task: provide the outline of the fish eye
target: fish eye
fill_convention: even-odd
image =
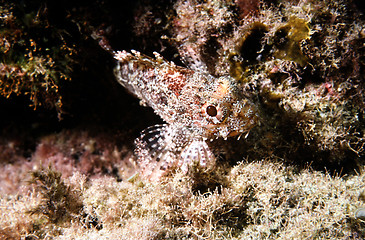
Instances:
[[[202,107],[201,111],[207,120],[216,122],[216,123],[222,120],[223,118],[223,112],[221,108],[217,105],[214,105],[210,103],[205,103]]]
[[[212,105],[210,105],[206,107],[206,112],[209,116],[213,117],[217,116],[218,112],[216,107]]]

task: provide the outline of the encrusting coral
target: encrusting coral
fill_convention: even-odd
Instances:
[[[48,21],[47,4],[32,7],[28,18],[19,18],[24,12],[15,11],[20,5],[6,2],[0,7],[2,30],[0,74],[2,95],[29,94],[35,106],[44,100],[58,109],[58,102],[71,96],[59,90],[66,82],[82,88],[73,91],[76,102],[84,97],[103,92],[101,88],[87,95],[80,95],[94,86],[92,81],[62,81],[74,75],[69,67],[75,67],[74,59],[85,59],[77,54],[89,52],[77,47],[87,45],[91,55],[89,61],[105,61],[106,68],[97,68],[104,85],[110,85],[110,95],[104,94],[105,102],[91,101],[93,113],[83,117],[89,124],[80,125],[67,123],[47,131],[41,128],[42,121],[24,126],[4,122],[0,144],[1,175],[0,180],[0,238],[5,239],[317,239],[365,239],[365,226],[363,215],[365,202],[364,133],[364,6],[358,1],[331,0],[313,1],[190,0],[164,1],[157,5],[151,0],[141,0],[121,10],[113,9],[111,1],[98,1],[89,6],[67,2],[63,9],[67,14],[67,21],[78,34],[77,41],[60,29],[69,29]],[[126,95],[113,77],[112,68],[117,63],[101,48],[120,50],[129,58],[122,58],[130,68],[135,67],[132,60],[141,56],[152,65],[149,73],[160,73],[163,63],[215,79],[228,78],[233,87],[255,110],[255,122],[241,138],[213,139],[206,143],[216,159],[213,167],[207,168],[197,163],[190,164],[187,169],[173,168],[151,180],[141,176],[140,158],[133,156],[133,140],[144,127],[163,122],[158,119],[141,117],[143,108]],[[29,28],[43,34],[40,29],[46,26],[54,48],[47,57],[47,40],[30,36]],[[217,116],[218,112],[207,106],[204,114]],[[111,114],[103,116],[105,106],[115,106]],[[73,108],[69,100],[66,108],[74,115],[80,107]],[[121,26],[115,23],[117,15],[124,17]],[[122,105],[113,98],[116,91],[120,96]],[[174,119],[164,115],[163,119],[174,125]],[[80,77],[83,70],[91,71],[91,66],[78,69]],[[143,171],[153,170],[154,166],[146,164]],[[128,55],[132,48],[140,52]],[[159,52],[153,60],[153,52]],[[101,8],[93,9],[99,3]],[[18,131],[11,130],[16,125]]]

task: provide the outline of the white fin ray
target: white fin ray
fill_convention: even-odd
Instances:
[[[147,128],[141,132],[141,136],[135,140],[136,147],[135,151],[137,158],[137,162],[141,168],[142,174],[147,177],[151,179],[158,179],[170,168],[176,163],[176,154],[173,146],[168,146],[170,141],[168,139],[171,134],[171,130],[167,124],[159,124]]]
[[[209,147],[205,141],[201,139],[202,140],[193,140],[190,144],[185,147],[181,154],[181,157],[179,161],[179,165],[182,171],[186,173],[188,170],[189,166],[195,163],[199,164],[199,166],[203,167],[207,167],[207,165],[213,165],[215,162],[215,157],[214,155],[209,148]]]

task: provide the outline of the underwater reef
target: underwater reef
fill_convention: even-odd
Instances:
[[[1,115],[0,156],[0,239],[315,239],[365,239],[365,233],[365,105],[365,7],[363,1],[327,0],[256,1],[252,0],[162,0],[157,3],[149,0],[121,3],[112,0],[55,2],[46,0],[26,1],[0,1],[0,111]],[[143,161],[143,171],[133,142],[146,127],[165,123],[151,108],[145,107],[119,83],[114,75],[117,62],[113,57],[113,51],[135,50],[152,59],[155,54],[157,64],[163,58],[177,66],[218,78],[226,76],[236,91],[248,101],[255,118],[247,133],[225,139],[217,138],[207,142],[216,160],[209,169],[192,163],[186,171],[176,167],[167,170],[164,175],[145,177],[140,173],[154,167]]]

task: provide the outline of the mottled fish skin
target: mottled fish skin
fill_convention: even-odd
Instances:
[[[155,168],[148,166],[149,162],[158,161],[157,168],[164,169],[176,164],[186,170],[189,163],[198,161],[202,166],[206,166],[208,162],[214,161],[214,156],[205,141],[222,137],[226,139],[227,137],[245,134],[259,121],[255,108],[252,103],[245,99],[239,89],[235,80],[228,76],[216,78],[210,75],[177,66],[173,63],[165,60],[156,52],[154,58],[148,57],[132,49],[131,53],[124,51],[117,51],[114,56],[119,62],[114,72],[118,81],[127,89],[141,100],[141,104],[152,108],[167,124],[152,128],[143,132],[140,138],[136,140],[137,147],[136,152],[140,162],[146,165],[144,168]]]

